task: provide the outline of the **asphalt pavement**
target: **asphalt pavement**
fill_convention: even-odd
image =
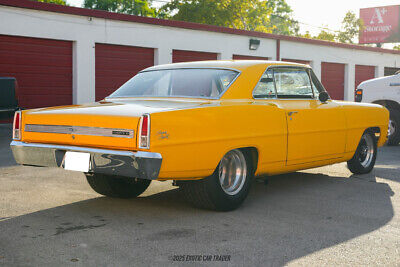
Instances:
[[[345,163],[290,174],[268,177],[268,184],[259,179],[253,183],[249,196],[240,208],[231,212],[216,212],[192,208],[183,199],[176,188],[169,182],[153,182],[144,195],[136,199],[125,200],[102,197],[91,190],[83,174],[55,168],[39,168],[15,165],[7,145],[10,141],[9,126],[0,126],[0,266],[137,266],[194,265],[267,266],[296,265],[308,266],[333,265],[375,265],[400,266],[400,147],[385,147],[380,149],[376,166],[371,174],[353,176],[347,169]]]

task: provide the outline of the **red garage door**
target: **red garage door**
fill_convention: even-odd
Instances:
[[[326,88],[332,99],[340,100],[344,100],[344,84],[345,68],[345,64],[322,62],[321,67],[321,81],[325,88]]]
[[[267,57],[249,56],[243,55],[233,55],[233,59],[236,60],[269,60],[269,58]]]
[[[375,77],[375,66],[360,65],[356,65],[355,68],[355,90],[359,84],[364,81],[367,80],[371,79]]]
[[[60,105],[67,105],[72,104],[72,42],[35,38],[20,37],[0,35],[0,77],[15,77],[18,85],[18,97],[19,105],[23,108],[33,108]]]
[[[217,58],[217,53],[201,52],[193,51],[177,50],[173,50],[173,63],[184,62],[197,61],[212,60],[216,60]]]
[[[96,101],[102,100],[113,92],[140,71],[146,68],[154,65],[154,49],[150,48],[127,46],[103,44],[96,43],[95,54],[96,57],[95,64]]]
[[[289,59],[283,58],[285,59],[281,59],[282,61],[291,62],[303,64],[309,65],[310,63],[310,61],[305,60]]]

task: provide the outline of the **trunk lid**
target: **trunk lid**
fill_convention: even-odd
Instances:
[[[22,142],[60,144],[76,146],[93,147],[124,150],[133,150],[137,149],[137,133],[139,126],[140,117],[144,114],[179,109],[194,108],[209,103],[209,101],[198,100],[166,99],[120,99],[113,101],[103,101],[91,104],[67,106],[36,109],[24,111],[22,117]]]

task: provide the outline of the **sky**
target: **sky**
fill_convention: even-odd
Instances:
[[[314,35],[320,32],[322,26],[335,31],[340,30],[341,23],[346,13],[350,10],[359,15],[359,9],[362,8],[382,6],[393,5],[400,5],[400,0],[333,0],[329,1],[323,0],[286,0],[293,10],[293,17],[301,23],[300,28],[302,33],[308,31]],[[84,0],[66,0],[71,5],[81,7]],[[153,5],[158,7],[165,3],[168,0],[153,0]],[[390,47],[390,44],[385,44],[385,47]]]

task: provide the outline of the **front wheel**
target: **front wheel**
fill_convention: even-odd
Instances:
[[[400,110],[396,109],[389,109],[390,114],[390,118],[388,130],[388,145],[394,146],[399,144],[400,140]]]
[[[239,149],[235,149],[230,151],[223,157],[212,175],[201,180],[195,181],[183,181],[178,184],[186,199],[194,206],[201,208],[223,211],[228,211],[233,210],[240,206],[247,196],[249,191],[253,174],[253,168],[250,153],[244,150]]]
[[[133,198],[138,196],[144,192],[147,189],[151,182],[151,180],[137,179],[133,178],[123,177],[101,174],[86,174],[87,181],[93,190],[102,195],[110,197],[121,198]]]
[[[350,171],[355,174],[365,174],[371,172],[375,164],[377,153],[377,141],[374,134],[370,131],[366,131],[362,136],[360,142],[354,155],[352,159],[347,162],[347,165]]]

